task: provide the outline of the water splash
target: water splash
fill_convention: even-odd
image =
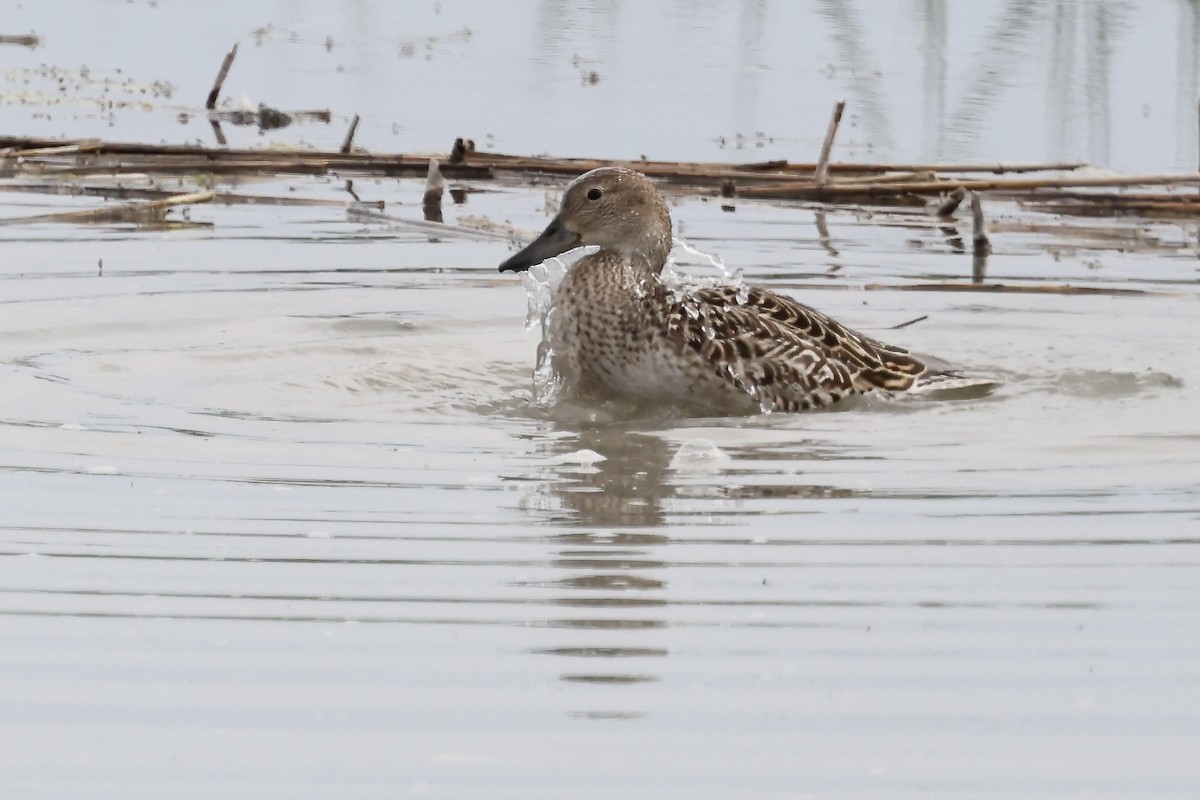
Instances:
[[[760,412],[765,415],[770,414],[774,411],[774,400],[769,394],[761,391],[756,379],[749,374],[743,364],[739,363],[729,364],[724,367],[724,371],[730,378],[733,384],[758,404]]]
[[[553,350],[549,336],[554,316],[554,298],[570,266],[556,256],[534,266],[518,275],[527,293],[527,312],[525,323],[525,330],[539,329],[541,337],[537,350],[537,359],[533,374],[533,400],[538,407],[547,408],[553,406],[561,395],[564,382],[553,366]]]
[[[716,269],[720,274],[722,282],[742,285],[742,272],[740,268],[732,271],[726,266],[723,260],[719,255],[706,252],[692,245],[682,238],[673,237],[673,243],[675,247],[709,265]],[[673,267],[677,260],[673,255],[669,260],[669,265]]]
[[[737,287],[735,298],[736,303],[739,305],[744,305],[749,302],[749,286],[743,282],[740,282]]]
[[[537,360],[533,373],[534,401],[539,407],[548,408],[556,404],[563,390],[563,377],[554,369],[554,354],[549,335],[555,311],[552,306],[542,318],[542,338],[537,349]]]
[[[673,302],[685,303],[685,310],[692,315],[693,309],[687,307],[686,302],[697,290],[718,286],[730,286],[736,288],[737,292],[736,298],[738,303],[748,302],[749,287],[744,283],[742,269],[731,270],[727,267],[719,255],[708,253],[699,249],[682,239],[674,236],[673,241],[674,247],[661,273],[662,284],[669,290]],[[677,269],[681,260],[680,253],[695,257],[701,264],[710,266],[720,274],[710,277],[699,277]]]
[[[525,320],[525,330],[531,330],[539,326],[545,336],[545,322],[553,303],[554,296],[567,272],[567,267],[561,259],[555,257],[533,266],[518,275],[527,293],[527,314]]]
[[[701,289],[720,286],[735,288],[734,301],[740,305],[749,302],[750,287],[744,282],[742,269],[730,270],[719,255],[708,253],[675,236],[673,242],[675,246],[662,273],[663,282],[670,292],[671,297],[692,320],[700,322],[702,332],[710,341],[718,337],[709,315],[709,308],[696,299],[695,292]],[[739,363],[726,366],[725,370],[734,384],[758,404],[761,413],[770,414],[774,409],[774,400],[768,395],[759,391],[756,380],[746,373],[744,366]],[[679,260],[677,251],[695,257],[715,269],[720,276],[699,278],[676,269]]]

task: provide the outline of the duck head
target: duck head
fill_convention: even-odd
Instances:
[[[559,212],[539,237],[498,266],[501,272],[518,272],[578,247],[592,245],[623,257],[633,263],[646,263],[655,274],[661,269],[671,248],[671,220],[666,202],[650,180],[633,170],[615,167],[602,167],[584,174],[569,184],[563,195]]]

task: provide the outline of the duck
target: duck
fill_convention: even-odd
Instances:
[[[826,408],[858,395],[898,396],[929,383],[958,375],[939,360],[921,356],[863,334],[786,295],[755,286],[727,285],[692,287],[685,290],[662,277],[673,245],[672,221],[667,202],[651,180],[633,169],[609,165],[581,174],[565,188],[558,212],[538,237],[499,265],[499,272],[521,272],[573,249],[590,246],[597,249],[572,264],[555,292],[546,322],[545,340],[556,377],[570,397],[628,400],[638,404],[656,403],[720,414],[795,412]]]

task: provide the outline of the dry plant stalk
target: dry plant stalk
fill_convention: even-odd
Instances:
[[[351,152],[354,137],[360,121],[360,116],[356,113],[353,118],[350,125],[339,152],[342,154],[347,154]]]
[[[979,193],[972,191],[970,197],[973,225],[973,248],[975,256],[985,256],[990,253],[991,249],[987,228],[982,209],[981,198]]]
[[[838,101],[835,105],[814,171],[814,181],[819,186],[824,186],[828,179],[828,164],[834,140],[846,105],[845,101]]]
[[[227,76],[238,51],[238,45],[236,42],[231,49],[226,55],[223,60],[213,85],[206,99],[205,108],[210,111],[214,110],[224,82]]]

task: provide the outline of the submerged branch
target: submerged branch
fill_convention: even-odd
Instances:
[[[177,195],[158,200],[49,214],[0,220],[0,224],[8,225],[47,222],[85,223],[100,222],[140,222],[161,220],[167,209],[178,206],[205,203],[214,199],[215,193],[211,191]]]

